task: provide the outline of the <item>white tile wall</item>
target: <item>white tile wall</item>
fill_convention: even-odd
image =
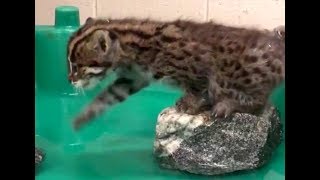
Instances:
[[[247,26],[263,28],[272,29],[277,26],[285,24],[285,0],[209,0],[208,7],[208,19],[211,20],[222,23],[237,26]]]
[[[35,13],[36,17],[35,20],[36,24],[54,24],[54,10],[56,6],[65,5],[70,5],[77,6],[80,10],[81,23],[83,23],[87,17],[110,17],[115,18],[126,17],[153,18],[163,20],[170,20],[179,18],[190,19],[200,21],[212,20],[229,25],[244,26],[250,26],[270,29],[285,24],[285,0],[35,0]]]
[[[54,24],[54,20],[55,8],[58,6],[63,6],[68,5],[75,6],[79,8],[80,16],[80,22],[82,25],[88,16],[96,17],[96,0],[35,0],[35,24],[40,25],[52,25]]]
[[[129,16],[141,18],[154,18],[162,20],[170,20],[179,18],[192,19],[192,20],[205,21],[206,20],[207,0],[97,0],[97,16],[108,17],[114,17],[116,18]]]

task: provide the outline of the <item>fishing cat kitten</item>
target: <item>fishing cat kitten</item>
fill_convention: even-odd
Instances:
[[[97,96],[93,101],[74,121],[74,128],[77,129],[101,113],[108,107],[125,100],[131,95],[149,85],[152,81],[167,78],[174,80],[175,84],[184,90],[185,94],[176,104],[177,110],[192,114],[196,114],[205,110],[210,110],[215,117],[220,118],[229,116],[235,112],[242,112],[253,113],[262,108],[265,104],[273,88],[283,81],[285,76],[285,46],[283,34],[284,30],[280,33],[280,29],[273,31],[262,31],[254,29],[239,28],[226,26],[209,22],[202,23],[180,20],[167,22],[133,19],[114,19],[108,20],[88,18],[85,24],[69,39],[68,46],[69,80],[75,87],[82,88],[93,86],[106,76],[112,71],[117,71],[118,79]]]

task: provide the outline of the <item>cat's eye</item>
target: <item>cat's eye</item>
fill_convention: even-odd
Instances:
[[[103,66],[108,68],[112,66],[112,63],[108,62],[103,62],[102,64]]]
[[[91,62],[89,66],[90,67],[96,67],[100,64],[96,61],[95,60],[91,61]]]

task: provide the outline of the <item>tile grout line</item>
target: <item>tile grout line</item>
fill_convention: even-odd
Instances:
[[[206,21],[208,21],[209,13],[209,0],[207,0],[206,7]]]
[[[94,10],[95,19],[97,17],[97,13],[98,9],[97,10],[98,6],[98,0],[95,0],[95,12]]]

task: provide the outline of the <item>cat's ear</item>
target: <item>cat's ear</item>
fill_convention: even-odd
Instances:
[[[93,23],[94,19],[92,17],[88,17],[85,22],[85,24],[89,24]]]

